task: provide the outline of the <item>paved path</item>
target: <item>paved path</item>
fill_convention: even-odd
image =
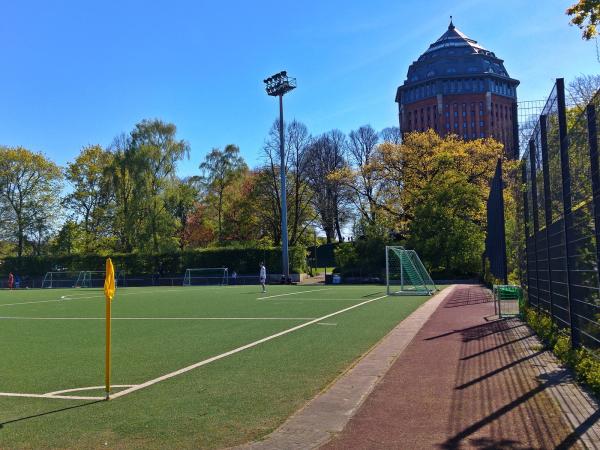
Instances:
[[[599,411],[596,403],[571,382],[569,375],[548,352],[542,351],[538,341],[526,326],[516,319],[495,320],[489,291],[473,286],[456,286],[454,292],[448,296],[396,361],[340,434],[322,448],[327,449],[459,449],[463,448],[506,449],[600,448]]]

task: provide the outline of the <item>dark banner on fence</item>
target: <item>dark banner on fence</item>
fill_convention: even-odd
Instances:
[[[485,257],[488,259],[490,267],[490,273],[496,278],[503,281],[504,285],[508,283],[507,278],[507,271],[506,250],[504,208],[503,189],[504,185],[502,175],[502,161],[500,158],[497,163],[495,174],[490,187],[490,193],[487,202],[487,231],[485,243]]]

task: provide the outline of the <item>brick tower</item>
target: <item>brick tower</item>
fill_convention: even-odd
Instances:
[[[454,26],[451,20],[446,32],[436,41],[415,61],[409,67],[406,80],[397,90],[396,98],[399,108],[399,121],[402,134],[411,131],[424,131],[430,128],[435,130],[439,135],[455,134],[464,139],[476,139],[486,137],[492,137],[503,143],[507,156],[518,158],[517,96],[516,91],[519,81],[509,76],[501,60],[496,55],[465,35]]]

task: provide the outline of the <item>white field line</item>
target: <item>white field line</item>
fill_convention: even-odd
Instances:
[[[371,299],[365,301],[326,315],[283,331],[258,340],[227,352],[223,353],[175,371],[150,380],[112,395],[110,399],[115,399],[129,394],[190,371],[197,368],[246,350],[257,346],[261,344],[293,332],[313,324],[321,322],[326,319],[381,299],[388,296],[383,294],[383,296]]]
[[[0,392],[0,397],[18,397],[33,398],[56,399],[79,400],[105,400],[105,397],[85,396],[73,396],[57,395],[39,394],[17,393],[4,393]]]
[[[320,322],[318,323],[317,324],[317,325],[330,326],[337,326],[337,323]]]
[[[197,320],[219,320],[223,321],[230,320],[301,320],[312,320],[316,318],[312,317],[306,318],[307,317],[112,317],[111,320],[137,320],[141,321],[146,320],[188,320],[192,321]],[[105,320],[105,317],[35,317],[13,316],[0,316],[0,320]]]
[[[75,392],[76,392],[105,389],[105,386],[91,386],[93,387],[88,387],[69,389],[66,390],[56,391],[44,394],[46,396],[53,396],[70,393]],[[111,388],[128,388],[136,385],[111,385]]]
[[[78,294],[71,294],[69,295],[63,295],[60,299],[44,300],[37,301],[23,302],[4,304],[0,304],[0,307],[7,306],[15,306],[22,305],[43,303],[54,302],[60,302],[78,300],[85,299],[104,298],[104,294],[93,295],[89,296],[78,296],[76,297],[72,296]],[[167,289],[157,291],[159,292],[188,292],[191,290],[201,290],[207,288],[201,287],[195,289],[191,288],[184,289],[183,288],[171,289]],[[122,296],[137,295],[147,295],[149,292],[127,292],[121,293],[117,290],[118,294],[114,297],[117,299]]]
[[[319,289],[302,291],[295,292],[283,294],[274,295],[270,296],[257,298],[257,300],[262,300],[279,297],[302,294],[310,292],[314,292],[328,290],[331,288],[321,288],[323,289]]]
[[[92,386],[94,387],[89,387],[70,389],[41,394],[21,393],[0,393],[0,397],[44,398],[57,399],[80,400],[105,400],[105,397],[88,396],[62,395],[74,392],[80,392],[84,391],[104,389],[104,386]],[[129,388],[136,385],[113,385],[112,388]]]
[[[361,301],[366,299],[364,298],[345,298],[347,299],[341,298],[278,298],[280,299],[272,300],[273,303],[284,301],[291,301],[295,302],[308,301],[320,301],[324,302],[331,301]],[[382,295],[385,292],[381,292]]]

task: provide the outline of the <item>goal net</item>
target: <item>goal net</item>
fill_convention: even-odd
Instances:
[[[417,253],[413,250],[408,250],[400,246],[386,246],[386,282],[388,295],[430,295],[438,289],[422,263]]]
[[[74,287],[89,288],[102,288],[104,284],[106,273],[105,271],[80,271],[76,282]],[[123,286],[124,282],[124,271],[116,271],[115,276],[115,286]]]
[[[46,273],[42,282],[42,288],[70,288],[75,287],[79,277],[80,272],[76,271],[51,271]]]
[[[196,268],[192,269],[187,269],[184,276],[183,286],[219,285],[228,285],[229,279],[228,268]]]

